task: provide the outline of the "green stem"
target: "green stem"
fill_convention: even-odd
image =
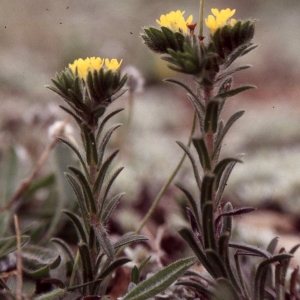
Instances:
[[[204,8],[205,0],[200,0],[200,4],[199,17],[199,35],[200,37],[203,36],[203,32],[204,20]]]
[[[148,212],[143,219],[135,232],[140,234],[140,232],[146,223],[154,212],[158,204],[166,190],[170,185],[177,174],[183,163],[186,156],[185,152],[178,164],[175,168],[171,175],[165,183],[157,195]],[[193,121],[189,138],[188,143],[188,147],[191,145],[192,137],[194,133],[196,125],[196,112],[194,111]]]

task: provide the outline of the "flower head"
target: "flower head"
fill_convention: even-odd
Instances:
[[[191,23],[193,19],[193,16],[191,15],[185,20],[183,16],[185,12],[185,11],[176,10],[178,11],[174,12],[176,11],[171,11],[170,13],[165,15],[161,15],[160,20],[156,20],[157,23],[161,26],[167,27],[173,31],[180,31],[186,34],[188,29],[187,25]]]
[[[104,61],[104,60],[99,57],[91,57],[84,59],[84,60],[80,58],[74,61],[73,64],[69,64],[69,68],[71,69],[74,74],[76,74],[82,79],[86,80],[88,72],[89,71],[93,72],[94,70],[98,70],[102,68]]]
[[[211,11],[213,15],[209,15],[207,19],[205,19],[206,26],[210,29],[211,34],[214,34],[216,30],[220,27],[222,27],[228,24],[231,26],[233,26],[236,22],[236,20],[235,19],[231,19],[228,23],[228,19],[232,17],[235,13],[236,10],[234,9],[232,10],[228,8],[220,11],[218,9],[214,8],[210,10]]]
[[[103,59],[99,57],[89,57],[85,59],[83,59],[79,58],[72,63],[74,64],[69,64],[69,68],[72,70],[73,74],[75,74],[86,81],[89,70],[91,72],[93,72],[94,70],[99,71],[103,66],[105,61],[105,67],[109,70],[117,70],[120,66],[122,62],[122,59],[119,63],[116,59]]]
[[[105,64],[107,68],[107,69],[112,70],[117,70],[120,66],[123,60],[121,59],[119,63],[117,60],[118,59],[112,59],[110,60],[106,58],[105,60]]]

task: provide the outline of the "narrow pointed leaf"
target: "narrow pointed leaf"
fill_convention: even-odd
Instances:
[[[239,111],[232,115],[228,120],[218,140],[216,140],[216,144],[215,142],[212,158],[213,159],[214,159],[219,148],[221,144],[223,139],[230,128],[234,123],[236,121],[246,112],[243,110],[241,111]]]
[[[63,210],[63,211],[72,221],[75,227],[78,234],[78,238],[85,243],[87,243],[87,237],[84,229],[83,224],[80,218],[72,212],[67,210]]]
[[[110,261],[112,261],[114,257],[114,250],[112,245],[108,237],[107,231],[106,230],[104,226],[100,224],[95,224],[97,225],[93,225],[93,228],[97,239],[99,243],[100,247],[104,252],[107,256]]]
[[[168,78],[164,80],[164,81],[176,84],[184,88],[193,98],[199,106],[203,115],[204,115],[205,111],[205,107],[194,93],[190,88],[183,83],[177,80],[169,78]]]
[[[213,210],[213,205],[212,201],[208,201],[204,204],[203,209],[203,213],[202,217],[203,221],[203,236],[205,249],[211,249],[216,250],[216,245],[214,233],[214,224],[213,215],[214,217]]]
[[[84,222],[85,228],[88,233],[89,229],[89,218],[90,220],[89,214],[87,208],[89,204],[85,197],[84,197],[82,189],[77,180],[71,175],[67,173],[65,173],[66,178],[71,186],[76,196],[79,208]]]
[[[246,86],[237,87],[239,88],[232,89],[226,92],[216,95],[216,97],[225,98],[234,96],[247,90],[254,89],[257,87],[253,85],[244,85]]]
[[[219,162],[215,167],[213,172],[215,175],[215,190],[217,190],[219,186],[220,181],[223,174],[223,173],[228,165],[233,162],[238,163],[242,163],[242,161],[238,159],[234,158],[226,158]]]
[[[91,254],[89,248],[87,244],[82,242],[78,244],[81,259],[83,272],[83,282],[88,282],[93,280],[93,270],[91,258]]]
[[[124,192],[113,197],[108,201],[106,202],[101,215],[100,218],[104,223],[108,222],[108,221],[116,207],[120,201],[121,199],[125,194]]]
[[[115,251],[119,249],[121,247],[125,245],[127,245],[136,242],[143,242],[148,240],[148,238],[146,236],[137,234],[134,232],[129,232],[120,237],[120,238],[117,242],[113,244]]]
[[[113,111],[106,116],[101,123],[97,130],[96,135],[96,141],[98,141],[102,133],[104,127],[109,120],[115,115],[124,110],[123,108],[119,109]]]
[[[182,143],[177,141],[177,144],[182,148],[189,158],[192,164],[193,169],[195,178],[198,186],[199,190],[201,190],[201,181],[200,176],[198,170],[197,164],[195,160],[188,147],[186,146]]]
[[[215,177],[213,174],[208,174],[204,176],[201,189],[201,200],[200,198],[201,203],[201,207],[202,213],[206,203],[213,200],[213,188]]]
[[[255,255],[269,259],[271,258],[271,254],[267,251],[258,247],[243,244],[239,243],[231,242],[229,243],[229,247],[242,250],[246,252],[251,253]]]
[[[197,203],[194,198],[187,189],[184,188],[181,184],[177,183],[176,186],[177,187],[182,191],[188,200],[189,203],[191,207],[193,213],[196,218],[197,222],[199,226],[200,229],[203,226],[200,226],[199,211],[197,204]]]
[[[104,136],[101,142],[99,149],[99,159],[98,166],[100,167],[102,164],[103,158],[105,151],[107,145],[114,131],[122,125],[116,125],[108,130]]]
[[[267,277],[267,272],[269,267],[272,263],[279,262],[283,261],[287,259],[291,259],[294,255],[287,253],[282,253],[272,257],[261,262],[258,267],[255,275],[254,286],[254,299],[263,300],[264,298],[265,289],[265,285]]]
[[[34,297],[33,300],[55,300],[60,298],[61,297],[66,295],[67,293],[67,291],[59,288],[47,293]]]
[[[79,159],[83,168],[85,174],[87,178],[89,178],[89,174],[86,163],[85,162],[80,152],[76,147],[76,146],[67,140],[61,137],[58,139],[60,140],[69,147],[70,147]]]
[[[220,98],[217,98],[210,100],[207,106],[206,111],[204,123],[204,128],[205,132],[211,134],[216,132],[217,130],[218,119],[219,113],[219,108],[222,101],[222,99]]]
[[[216,271],[214,269],[208,260],[204,252],[199,243],[200,242],[197,242],[191,230],[187,228],[181,228],[183,229],[179,230],[179,233],[184,240],[186,241],[197,257],[199,261],[203,264],[204,268],[209,272],[211,276],[215,278],[217,275]]]
[[[169,286],[181,275],[194,264],[198,260],[194,257],[184,259],[180,260],[170,265],[159,271],[155,274],[138,285],[126,295],[122,300],[146,300],[165,290]]]
[[[52,237],[51,242],[53,242],[61,246],[67,254],[73,266],[75,259],[71,249],[68,244],[61,239],[59,238],[53,238]]]
[[[211,169],[210,159],[209,156],[206,146],[205,142],[202,136],[198,137],[196,137],[192,139],[193,144],[197,152],[200,162],[202,166],[205,171],[210,171]]]
[[[120,150],[116,150],[108,157],[102,165],[100,169],[94,184],[93,190],[93,194],[94,194],[100,191],[102,187],[105,177],[107,171],[112,162],[117,155],[119,151]]]
[[[88,206],[93,213],[96,213],[97,211],[97,210],[95,202],[91,188],[87,180],[81,171],[74,167],[71,167],[70,165],[69,169],[76,175],[76,177],[80,183],[83,191],[87,198],[88,204]]]

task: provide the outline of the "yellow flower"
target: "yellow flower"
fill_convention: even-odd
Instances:
[[[226,25],[229,18],[230,18],[234,15],[236,10],[234,9],[232,10],[228,8],[220,11],[218,9],[214,8],[210,10],[213,14],[214,15],[209,15],[207,19],[205,19],[206,26],[210,29],[211,34],[215,34],[213,33],[220,27],[222,27]],[[232,26],[236,23],[236,19],[232,19],[229,21],[229,25]]]
[[[112,59],[110,60],[106,58],[105,60],[105,64],[107,68],[107,69],[112,70],[117,70],[120,66],[123,60],[121,59],[119,63],[117,60],[118,59]]]
[[[69,64],[69,68],[71,69],[74,74],[76,74],[76,68],[77,70],[77,75],[82,79],[86,80],[88,72],[89,71],[93,72],[94,70],[98,70],[102,68],[104,61],[104,60],[99,57],[89,57],[91,58],[81,59],[82,58],[75,60],[73,64]]]
[[[75,60],[73,64],[69,64],[69,68],[71,69],[73,73],[77,75],[82,79],[86,81],[87,77],[89,71],[93,72],[95,70],[100,70],[103,66],[105,60],[105,65],[107,69],[113,70],[117,70],[121,64],[122,60],[118,63],[117,59],[112,59],[110,60],[106,58],[107,59],[102,59],[99,57],[89,57],[83,60],[82,58]],[[77,74],[76,72],[77,69]]]
[[[161,26],[167,27],[173,31],[180,31],[186,34],[188,29],[187,25],[191,23],[193,19],[193,17],[191,14],[187,19],[186,21],[182,15],[186,12],[184,11],[177,10],[175,13],[175,11],[171,11],[170,13],[165,15],[161,15],[160,20],[156,20],[157,23]]]

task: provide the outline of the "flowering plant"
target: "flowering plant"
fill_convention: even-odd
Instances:
[[[177,142],[183,153],[180,161],[156,197],[144,218],[136,228],[135,232],[123,232],[114,238],[109,230],[108,225],[113,213],[123,197],[123,193],[111,194],[114,183],[123,168],[112,169],[116,161],[118,149],[108,154],[111,138],[120,125],[116,125],[106,129],[108,122],[123,109],[110,110],[110,105],[127,91],[132,105],[132,97],[139,84],[132,74],[139,74],[128,68],[127,74],[120,73],[123,60],[95,57],[79,58],[52,79],[53,86],[46,86],[64,99],[66,106],[60,106],[75,122],[80,138],[79,142],[60,126],[47,152],[51,152],[58,139],[69,152],[65,155],[59,153],[62,161],[74,156],[78,164],[72,162],[67,171],[59,169],[57,177],[58,186],[62,181],[60,176],[63,171],[72,192],[67,198],[76,198],[76,205],[63,205],[58,199],[56,212],[41,241],[35,246],[35,240],[42,230],[38,227],[30,237],[29,229],[20,228],[17,216],[14,216],[15,236],[4,235],[10,226],[8,220],[14,207],[41,187],[54,183],[54,176],[48,176],[33,186],[32,182],[40,164],[0,211],[1,234],[0,241],[0,265],[5,271],[0,270],[0,299],[9,300],[33,299],[38,300],[90,300],[109,299],[113,288],[118,289],[118,300],[176,299],[233,300],[296,299],[298,269],[294,270],[289,281],[288,271],[291,258],[300,245],[296,245],[288,253],[284,248],[277,253],[276,248],[279,238],[272,239],[266,249],[236,241],[233,232],[233,217],[252,212],[254,207],[235,207],[222,196],[232,171],[237,163],[242,163],[242,155],[223,158],[221,154],[224,140],[229,130],[244,114],[243,110],[236,111],[224,122],[221,116],[227,99],[254,88],[253,84],[234,87],[233,77],[236,73],[249,68],[249,65],[233,66],[239,58],[249,53],[257,47],[253,42],[256,21],[234,19],[235,9],[211,9],[212,15],[203,18],[204,0],[200,5],[199,34],[195,33],[198,23],[193,23],[193,16],[184,17],[185,12],[178,10],[160,16],[156,26],[144,27],[141,36],[147,47],[169,63],[169,68],[188,76],[194,86],[172,78],[164,80],[184,89],[194,111],[191,130],[187,143]],[[149,239],[140,233],[155,210],[163,194],[173,181],[185,158],[189,159],[194,177],[194,190],[190,191],[182,182],[176,184],[184,200],[178,203],[184,214],[184,223],[178,231],[192,254],[164,267],[158,258],[155,267],[142,276],[151,262],[151,256],[144,255],[138,263],[139,247],[129,250],[125,247],[135,242],[143,243]],[[66,238],[56,237],[52,238],[61,218],[60,214],[61,208],[75,232],[75,240],[69,244]],[[8,275],[12,264],[15,268],[16,279]],[[8,163],[14,168],[14,151]],[[16,252],[15,261],[9,261],[9,255]],[[120,292],[119,279],[124,288]],[[123,271],[126,263],[129,271]],[[204,23],[207,28],[203,31]]]

